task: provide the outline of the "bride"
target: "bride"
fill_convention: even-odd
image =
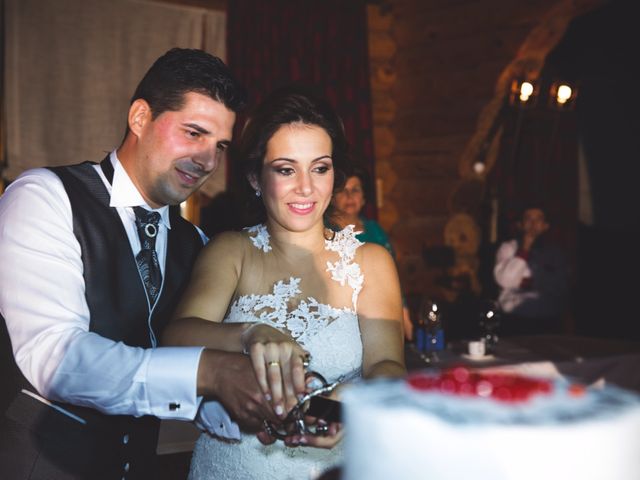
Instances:
[[[164,337],[165,343],[200,345],[224,350],[243,351],[250,355],[256,378],[276,417],[282,420],[305,391],[304,362],[309,359],[308,370],[320,373],[329,382],[405,374],[403,352],[402,307],[399,283],[394,261],[383,247],[358,241],[352,225],[336,233],[325,228],[323,219],[334,193],[346,179],[346,143],[340,121],[326,101],[298,89],[285,89],[275,92],[258,107],[244,129],[239,144],[239,160],[251,191],[251,199],[260,216],[259,223],[241,232],[224,232],[207,245],[195,266],[189,286]],[[266,432],[242,432],[236,442],[203,432],[194,450],[190,474],[191,479],[310,479],[341,463],[341,424],[330,424],[324,436],[289,434],[285,441],[277,441]]]

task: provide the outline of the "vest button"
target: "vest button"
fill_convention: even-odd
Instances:
[[[128,445],[129,439],[129,434],[124,434],[124,436],[122,438],[122,443],[126,445],[127,443]]]

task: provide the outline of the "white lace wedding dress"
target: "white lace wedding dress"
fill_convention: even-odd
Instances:
[[[352,379],[361,376],[362,346],[356,310],[357,301],[364,279],[359,266],[354,260],[356,249],[363,243],[356,239],[352,226],[348,226],[325,243],[325,249],[335,253],[335,261],[327,263],[326,275],[346,289],[351,289],[351,307],[335,308],[330,305],[320,303],[300,290],[301,279],[293,277],[274,283],[271,295],[242,295],[232,304],[225,322],[263,322],[288,331],[311,355],[310,370],[321,373],[329,382]],[[189,479],[193,480],[294,479],[306,480],[316,478],[325,471],[342,462],[342,448],[340,443],[331,450],[306,447],[288,447],[280,440],[269,446],[262,445],[253,434],[242,434],[241,442],[229,442],[203,432],[194,449]],[[271,249],[268,232],[264,224],[246,229],[253,244],[259,250],[261,255],[270,255]],[[294,307],[293,299],[298,300]]]

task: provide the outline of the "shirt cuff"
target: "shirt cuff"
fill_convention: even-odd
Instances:
[[[200,357],[204,347],[161,347],[152,350],[147,373],[147,387],[150,411],[152,415],[162,419],[194,420],[202,398],[197,397],[197,376]]]
[[[218,437],[234,440],[240,440],[240,430],[238,424],[233,422],[222,405],[218,401],[211,400],[203,402],[194,423],[200,429]]]

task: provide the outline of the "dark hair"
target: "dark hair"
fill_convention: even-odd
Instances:
[[[370,173],[367,169],[360,165],[353,165],[350,169],[346,174],[346,179],[345,181],[352,177],[355,177],[359,179],[362,187],[364,197],[367,202],[371,202],[375,201],[375,195]]]
[[[550,219],[551,214],[545,203],[542,201],[529,201],[525,203],[522,203],[520,207],[518,221],[523,221],[524,215],[527,211],[536,209],[542,211],[546,222],[551,224]]]
[[[334,193],[343,187],[348,169],[347,145],[342,122],[327,100],[309,87],[296,84],[275,90],[256,108],[245,124],[235,151],[236,160],[239,165],[238,174],[242,176],[242,180],[236,179],[245,201],[249,215],[245,223],[265,222],[266,214],[262,201],[256,197],[247,180],[251,176],[260,179],[268,142],[281,126],[296,123],[318,126],[327,132],[332,142],[332,159],[334,174]],[[330,217],[330,205],[325,213],[325,218]]]
[[[138,99],[143,99],[150,105],[153,120],[166,111],[178,111],[183,107],[185,94],[193,92],[205,95],[223,104],[231,111],[237,112],[243,109],[246,103],[246,92],[243,86],[238,83],[226,65],[217,57],[198,49],[191,49],[173,48],[157,59],[146,73],[138,85],[131,99],[131,103]]]

